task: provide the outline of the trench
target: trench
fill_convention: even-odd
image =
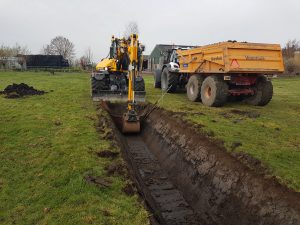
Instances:
[[[258,174],[229,154],[226,150],[199,133],[192,126],[173,116],[173,113],[156,108],[147,119],[143,120],[141,133],[134,135],[123,135],[115,128],[116,138],[122,150],[122,154],[129,168],[132,179],[135,183],[140,194],[153,217],[152,224],[170,225],[189,224],[213,225],[218,224],[226,225],[241,224],[272,224],[293,225],[300,224],[300,194],[281,185],[274,179]],[[125,109],[124,105],[108,103],[104,108],[109,111],[116,128],[120,126],[121,116]]]

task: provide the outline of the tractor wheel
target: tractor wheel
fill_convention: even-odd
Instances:
[[[170,71],[166,68],[165,68],[162,73],[161,78],[161,89],[165,91],[169,90],[168,91],[168,93],[174,93],[176,91],[178,83],[178,75],[176,73],[168,72]]]
[[[108,90],[109,87],[107,85],[105,79],[99,80],[98,80],[93,77],[91,79],[92,93],[97,93],[99,91],[104,90]]]
[[[189,100],[194,102],[201,101],[201,88],[203,81],[204,80],[202,76],[198,75],[194,75],[189,78],[186,89],[188,98]]]
[[[154,77],[154,88],[161,88],[161,71],[159,70],[155,70],[154,75],[153,73]]]
[[[207,106],[214,107],[219,107],[225,104],[227,100],[228,94],[228,84],[223,80],[216,76],[208,76],[210,77],[206,77],[202,84],[201,89],[201,99],[203,104]]]
[[[259,106],[264,106],[268,104],[271,100],[273,95],[273,86],[271,82],[272,81],[267,80],[267,78],[263,76],[263,77],[258,78],[258,79],[254,87],[255,94],[254,95],[247,98],[246,98],[245,102],[252,105]]]
[[[143,78],[141,77],[137,77],[135,81],[135,91],[145,91],[145,83]]]

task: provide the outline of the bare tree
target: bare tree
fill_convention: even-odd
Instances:
[[[51,55],[52,55],[52,52],[50,48],[50,45],[45,45],[47,46],[43,46],[40,52],[42,53],[40,54]]]
[[[297,68],[299,71],[299,59],[298,61],[295,57],[295,53],[296,51],[300,51],[300,44],[298,40],[294,39],[293,40],[289,40],[285,45],[282,50],[283,55],[284,59],[285,71],[289,72],[287,73],[292,73],[297,71]]]
[[[1,45],[0,48],[0,57],[11,57],[19,55],[26,55],[30,54],[30,50],[26,47],[28,46],[22,46],[17,43],[16,42],[15,46],[10,47],[10,46]]]
[[[131,34],[139,34],[139,30],[137,22],[131,21],[133,22],[130,22],[126,25],[124,33],[124,37],[127,38],[129,38]]]
[[[286,58],[284,59],[285,71],[286,71],[290,73],[293,73],[295,71],[296,67],[295,61],[294,58]]]
[[[11,49],[12,53],[13,56],[20,55],[29,55],[30,53],[30,51],[27,46],[22,46],[17,43],[16,42],[15,47],[14,45]]]
[[[7,57],[11,56],[11,50],[9,46],[6,46],[2,44],[0,47],[0,57]]]
[[[294,54],[295,52],[300,50],[300,45],[299,40],[298,42],[295,38],[294,40],[289,40],[286,44],[282,50],[283,54],[284,57],[288,59],[294,57]]]
[[[79,66],[84,70],[85,70],[91,67],[93,63],[93,54],[90,47],[85,51],[85,53],[81,58],[80,56],[79,62]]]
[[[90,47],[88,47],[88,48],[85,52],[85,57],[88,64],[92,64],[93,60],[93,54]]]
[[[66,38],[62,36],[58,36],[54,38],[51,41],[49,45],[44,46],[42,50],[43,54],[50,55],[62,55],[64,58],[69,60],[69,62],[71,62],[75,55],[75,47],[73,43]]]

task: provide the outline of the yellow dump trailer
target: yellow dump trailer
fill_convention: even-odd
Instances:
[[[283,59],[280,45],[276,44],[241,43],[239,42],[223,42],[221,43],[185,50],[177,50],[180,66],[180,71],[184,73],[243,73],[241,74],[249,73],[253,74],[258,73],[268,74],[281,73],[284,71]]]
[[[280,45],[276,44],[268,44],[237,42],[232,42],[228,41],[210,45],[187,49],[173,49],[170,53],[169,62],[164,65],[160,71],[156,72],[155,77],[155,87],[160,87],[169,92],[175,92],[179,86],[186,88],[188,98],[192,101],[202,101],[203,104],[209,106],[221,106],[229,99],[241,99],[253,105],[263,106],[269,103],[272,98],[273,92],[273,87],[271,81],[264,75],[281,74],[284,70],[283,58]]]

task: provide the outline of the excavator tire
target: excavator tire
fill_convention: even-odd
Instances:
[[[251,105],[260,106],[264,106],[268,104],[271,100],[273,95],[273,86],[271,82],[272,81],[267,80],[267,78],[263,76],[259,78],[258,79],[254,87],[255,94],[245,99],[245,102]]]
[[[165,91],[168,91],[168,93],[172,93],[176,92],[177,87],[178,83],[178,75],[169,71],[168,68],[165,68],[162,73],[161,78],[161,89]]]
[[[201,87],[204,79],[201,75],[195,74],[197,75],[192,75],[189,79],[186,88],[188,98],[190,101],[197,102],[201,101]]]
[[[91,79],[92,92],[94,93],[98,93],[96,92],[103,90],[107,90],[108,88],[104,79],[102,80],[98,80],[93,77]]]
[[[141,77],[137,77],[137,79],[135,81],[135,91],[145,91],[145,83],[143,78]]]
[[[204,79],[204,80],[201,87],[201,95],[202,103],[207,106],[214,107],[219,107],[225,104],[227,100],[228,94],[228,84],[223,80],[216,76],[209,76]]]

